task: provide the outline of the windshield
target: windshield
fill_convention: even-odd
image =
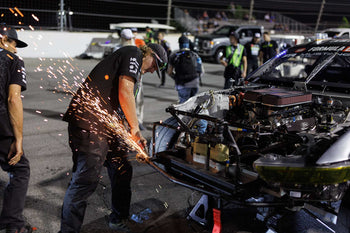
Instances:
[[[336,31],[325,31],[325,33],[329,36],[327,37],[332,38],[338,35],[340,32]]]
[[[217,35],[228,36],[231,30],[235,30],[239,27],[231,26],[223,26],[212,33],[213,35]]]
[[[264,64],[249,77],[249,81],[257,83],[270,84],[278,84],[292,87],[295,81],[305,82],[310,85],[315,86],[312,88],[321,87],[328,87],[345,88],[349,90],[350,86],[350,53],[321,52],[315,53],[289,53],[283,52]]]

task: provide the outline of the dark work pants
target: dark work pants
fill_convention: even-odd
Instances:
[[[20,228],[24,226],[25,222],[22,215],[23,211],[29,182],[30,172],[29,162],[23,154],[18,163],[13,166],[9,166],[7,157],[10,147],[14,139],[13,137],[7,137],[5,138],[0,138],[0,162],[1,168],[9,174],[9,182],[6,187],[4,192],[3,207],[0,218],[0,229],[5,228]]]
[[[161,73],[161,85],[165,85],[166,75],[166,69],[164,69]]]
[[[81,228],[87,204],[87,198],[96,190],[99,180],[101,170],[105,162],[108,151],[110,147],[106,137],[96,134],[90,132],[74,126],[69,125],[69,142],[73,153],[73,175],[65,195],[64,202],[62,207],[61,226],[61,233],[79,233]],[[117,217],[122,217],[123,211],[127,209],[127,216],[129,212],[131,193],[130,191],[130,197],[125,197],[129,202],[119,202],[113,198],[112,214]],[[116,197],[128,192],[121,189],[126,186],[119,185],[118,181],[112,179],[112,192]],[[109,176],[116,179],[120,178],[117,174],[118,170],[114,167],[107,163],[106,165],[108,169]]]
[[[249,74],[254,71],[260,66],[258,66],[258,62],[257,60],[253,60],[249,59],[248,61],[247,74]]]

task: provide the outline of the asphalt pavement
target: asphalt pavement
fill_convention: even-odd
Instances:
[[[70,91],[62,88],[62,84],[67,83],[72,87],[71,91],[77,89],[73,82],[80,83],[100,60],[79,60],[70,58],[62,59],[39,59],[24,59],[26,65],[28,88],[23,94],[24,98],[24,149],[31,166],[31,176],[24,214],[28,222],[35,228],[37,233],[53,233],[58,232],[60,224],[60,211],[66,189],[71,176],[72,162],[67,136],[67,123],[61,120],[62,115],[65,111],[71,98]],[[161,233],[208,232],[212,230],[186,219],[191,207],[200,199],[201,194],[172,183],[148,165],[137,162],[132,154],[130,158],[134,168],[132,184],[132,195],[131,214],[136,214],[147,208],[151,209],[150,219],[146,220],[142,223],[130,222],[130,227],[133,232]],[[166,119],[171,116],[165,112],[165,108],[177,102],[178,99],[173,80],[168,76],[164,87],[158,87],[160,81],[155,74],[145,74],[143,79],[145,107],[144,111],[144,124],[145,129],[142,133],[146,139],[150,140],[153,122]],[[104,217],[110,213],[110,201],[111,191],[106,169],[103,169],[98,187],[95,193],[89,198],[83,226],[81,233],[103,233],[116,232],[109,230]],[[267,230],[259,223],[255,224],[254,216],[249,210],[231,208],[229,213],[223,215],[223,232],[264,232]],[[200,88],[200,92],[220,89],[224,86],[223,69],[221,65],[210,63],[204,63],[205,73],[202,79],[203,84]],[[3,172],[0,175],[0,196],[8,179],[7,174]],[[309,228],[303,232],[323,232],[309,224]]]

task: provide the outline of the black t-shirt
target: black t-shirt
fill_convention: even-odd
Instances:
[[[261,50],[259,50],[263,52],[263,62],[265,62],[274,57],[277,55],[277,51],[276,53],[278,47],[277,43],[274,41],[272,40],[268,42],[266,41],[264,41],[261,45]]]
[[[100,102],[101,108],[107,110],[108,114],[112,115],[116,112],[120,118],[123,118],[124,116],[120,107],[118,96],[119,78],[122,75],[128,76],[134,78],[136,83],[139,81],[143,55],[141,50],[135,46],[126,46],[119,49],[96,65],[80,88],[78,90],[74,96],[63,119],[65,121],[87,130],[96,131],[104,131],[105,129],[104,123],[96,113],[96,108],[91,108],[91,100],[97,100]]]
[[[247,59],[253,61],[257,61],[258,59],[258,57],[260,49],[260,43],[255,43],[252,41],[249,42],[245,44],[245,48],[247,55]]]
[[[11,124],[9,119],[8,106],[8,102],[9,86],[12,84],[17,84],[21,86],[22,91],[26,90],[26,74],[23,61],[19,59],[16,55],[12,53],[0,48],[0,137],[6,137],[13,136],[13,132]]]

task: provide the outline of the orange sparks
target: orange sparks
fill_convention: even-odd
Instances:
[[[7,54],[8,57],[13,60],[13,57],[11,55]]]
[[[105,75],[105,80],[109,80],[109,75]]]
[[[31,16],[35,19],[33,20],[39,21],[39,18],[33,14]]]
[[[4,13],[3,14],[2,12],[1,17],[4,17]]]
[[[25,17],[24,16],[20,10],[16,7],[14,7],[14,8],[21,17]]]
[[[12,12],[11,13],[15,14],[13,13],[15,13],[13,9],[11,8],[8,9]]]

